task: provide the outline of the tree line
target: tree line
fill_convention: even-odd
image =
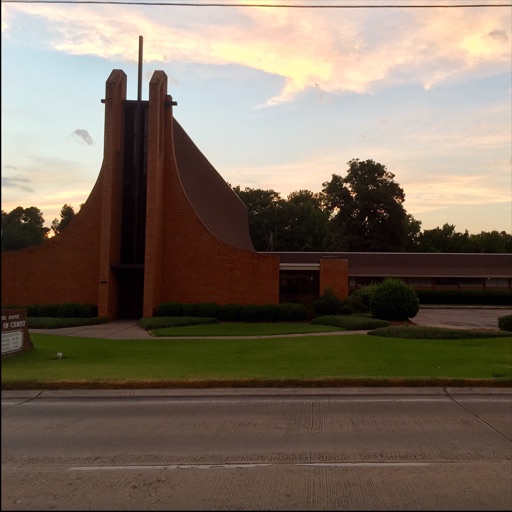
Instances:
[[[383,165],[372,160],[353,159],[347,163],[349,167],[345,175],[332,174],[331,180],[323,183],[321,192],[317,193],[307,190],[294,191],[284,199],[277,191],[231,186],[247,208],[250,234],[256,251],[375,252],[502,253],[512,253],[512,235],[502,231],[483,232],[475,234],[457,232],[454,225],[447,224],[428,230],[421,230],[421,223],[404,209],[405,194],[392,173]],[[41,211],[35,207],[26,208],[18,207],[9,213],[2,211],[2,250],[16,250],[43,242],[51,233],[58,234],[75,216],[74,208],[66,203],[61,210],[59,219],[54,219],[49,229],[45,227]]]

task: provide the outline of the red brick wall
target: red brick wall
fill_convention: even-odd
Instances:
[[[348,260],[340,258],[321,258],[320,263],[319,292],[320,296],[324,294],[327,288],[331,288],[335,295],[340,299],[347,298],[349,293],[348,278]]]
[[[264,255],[232,247],[221,241],[208,230],[197,216],[189,202],[181,184],[174,154],[172,131],[172,107],[167,105],[163,125],[159,122],[150,123],[150,128],[162,136],[162,145],[153,139],[156,148],[164,148],[164,172],[160,172],[160,156],[154,159],[155,165],[150,165],[151,160],[148,156],[148,218],[154,218],[155,226],[161,224],[163,228],[155,229],[148,224],[146,234],[146,278],[150,275],[151,266],[163,270],[150,281],[146,280],[144,316],[151,316],[156,305],[167,301],[190,302],[205,302],[250,304],[279,303],[279,260],[278,256]],[[161,98],[162,90],[161,81],[159,86],[155,83],[154,94]],[[156,108],[149,111],[151,115],[162,115]],[[162,205],[158,209],[151,205]]]
[[[98,316],[106,316],[109,320],[117,317],[118,291],[117,276],[112,270],[111,265],[119,262],[120,256],[121,234],[123,162],[124,111],[123,102],[126,98],[127,78],[124,72],[120,70],[114,70],[107,81],[105,100],[105,120],[104,155],[101,173],[103,177],[102,190],[102,201],[100,207],[101,215],[99,239],[99,267],[98,300]]]
[[[119,248],[120,215],[122,154],[122,102],[126,95],[126,75],[121,70],[114,70],[107,81],[106,88],[105,136],[104,159],[98,179],[90,195],[81,210],[62,232],[41,245],[18,251],[2,252],[2,304],[26,306],[32,304],[50,304],[70,302],[91,303],[99,305],[99,316],[115,317],[116,309],[117,287],[109,265],[118,258]]]
[[[17,251],[2,252],[2,304],[26,306],[32,304],[48,304],[70,302],[85,302],[97,304],[99,271],[99,234],[101,222],[101,180],[98,180],[89,199],[75,217],[62,232],[41,245]]]
[[[165,301],[234,303],[247,304],[279,303],[279,257],[235,248],[222,241],[211,233],[200,220],[191,206],[181,184],[175,159],[172,134],[172,109],[166,92],[167,78],[163,72],[156,71],[150,85],[146,238],[145,267],[144,316],[152,316],[155,306]],[[37,303],[90,302],[98,305],[98,314],[113,319],[117,317],[118,287],[116,274],[111,270],[111,264],[119,262],[121,221],[123,153],[123,101],[126,97],[126,75],[120,70],[114,70],[107,81],[106,90],[104,160],[96,185],[82,209],[63,232],[40,246],[21,251],[2,253],[2,304],[24,306]]]

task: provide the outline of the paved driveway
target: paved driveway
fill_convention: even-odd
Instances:
[[[498,317],[512,314],[512,308],[491,308],[449,307],[440,308],[426,307],[422,307],[417,315],[412,320],[416,325],[435,326],[454,328],[485,329],[498,329]]]

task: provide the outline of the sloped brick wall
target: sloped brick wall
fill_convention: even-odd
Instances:
[[[155,156],[148,158],[148,222],[146,236],[146,266],[144,316],[150,316],[157,305],[164,301],[257,304],[279,303],[279,257],[270,255],[261,255],[252,250],[236,247],[222,240],[222,224],[217,214],[214,227],[218,231],[214,234],[207,226],[209,219],[204,219],[191,202],[190,195],[201,192],[190,190],[187,196],[185,169],[180,169],[176,156],[177,149],[174,144],[184,144],[182,129],[173,119],[170,96],[165,96],[166,80],[161,76],[154,76],[154,87],[150,89],[150,115],[158,116],[158,120],[149,121],[151,133],[157,133],[162,139],[161,145],[156,137],[149,136],[155,146]],[[228,201],[232,200],[238,214],[237,198],[225,182],[221,184],[215,176],[212,188],[206,191],[212,195],[195,198],[211,203],[210,208],[229,208]],[[205,180],[212,178],[208,173],[216,172],[204,158],[195,146],[187,144],[186,154],[180,154],[182,164],[195,165],[196,179]],[[225,226],[225,237],[231,240],[240,241],[240,245],[248,246],[248,225],[246,240],[239,225]],[[154,103],[162,104],[166,101],[166,108],[153,107]],[[205,204],[199,204],[200,208],[206,211]],[[149,219],[154,223],[153,228],[149,224]]]

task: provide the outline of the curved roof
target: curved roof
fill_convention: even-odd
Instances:
[[[247,208],[240,199],[201,152],[178,122],[173,117],[173,127],[174,149],[178,172],[184,191],[192,207],[200,220],[212,234],[227,244],[237,248],[255,252],[250,236],[248,223]]]

